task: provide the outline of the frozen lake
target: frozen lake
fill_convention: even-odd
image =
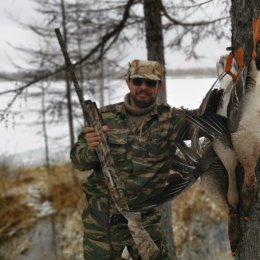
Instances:
[[[9,114],[0,124],[1,137],[0,142],[0,153],[2,160],[8,157],[19,163],[24,165],[41,163],[44,159],[44,143],[42,127],[42,117],[39,111],[41,110],[41,104],[40,87],[32,86],[28,91],[24,93],[22,97],[18,98],[13,105]],[[174,79],[170,78],[167,81],[167,96],[168,104],[175,107],[197,108],[202,100],[206,93],[215,81],[215,78],[178,78]],[[69,161],[69,133],[66,114],[66,108],[64,104],[58,112],[61,114],[48,112],[48,130],[50,153],[51,162],[64,161]],[[123,80],[111,81],[109,94],[107,91],[105,103],[111,103],[120,102],[128,91],[126,84]],[[45,87],[54,90],[60,90],[64,89],[64,97],[55,93],[47,93],[45,98],[50,107],[54,107],[59,105],[61,100],[65,98],[65,90],[64,83],[54,83]],[[0,108],[1,112],[5,108],[12,98],[14,94],[0,95]],[[0,92],[9,89],[14,88],[15,83],[5,82],[0,82]],[[82,121],[78,119],[75,123],[76,134],[80,131]],[[96,102],[99,97],[92,96],[91,99]],[[77,102],[75,95],[73,100]],[[85,99],[90,99],[86,95]]]

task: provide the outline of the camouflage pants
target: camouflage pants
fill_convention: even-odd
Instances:
[[[111,221],[111,218],[106,214],[89,208],[83,211],[84,237],[83,242],[84,256],[84,260],[122,260],[121,256],[123,251],[126,245],[130,254],[134,260],[141,260],[137,250],[134,244],[127,226],[126,222],[119,219],[119,221]],[[160,221],[160,217],[158,213],[153,214],[148,214],[143,217],[143,222],[146,229],[149,233],[152,238],[156,243],[161,250],[162,254],[161,260],[169,260],[165,239],[161,229]]]

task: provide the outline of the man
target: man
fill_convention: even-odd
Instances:
[[[133,60],[129,65],[126,81],[130,92],[125,96],[124,102],[103,107],[99,110],[105,122],[103,130],[106,134],[115,162],[115,166],[123,184],[123,189],[131,210],[145,201],[153,194],[160,191],[165,187],[169,172],[170,158],[175,152],[174,140],[175,136],[175,128],[177,121],[174,111],[166,104],[157,104],[156,99],[163,86],[163,68],[157,61],[151,61]],[[90,170],[91,172],[84,186],[86,194],[88,205],[83,214],[84,232],[84,260],[119,260],[125,245],[133,259],[140,259],[139,255],[127,227],[127,221],[117,210],[110,196],[95,149],[100,141],[98,134],[90,127],[85,127],[79,137],[71,152],[71,160],[79,170]],[[159,212],[155,209],[142,210],[142,220],[144,226],[161,251],[161,260],[169,260],[165,242],[165,238],[161,229]]]

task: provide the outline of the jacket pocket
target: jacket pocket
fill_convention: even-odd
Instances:
[[[122,161],[126,159],[127,146],[127,142],[128,134],[126,131],[122,131],[121,129],[117,130],[118,129],[114,129],[107,132],[108,139],[108,142],[113,156],[115,161]]]
[[[148,160],[151,161],[160,161],[166,159],[168,156],[168,149],[167,132],[163,132],[159,133],[160,132],[153,132],[155,133],[151,133],[149,137],[148,154]]]

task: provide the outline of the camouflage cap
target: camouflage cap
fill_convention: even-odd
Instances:
[[[145,78],[149,79],[162,81],[163,79],[163,68],[161,64],[159,62],[155,61],[137,60],[133,60],[130,64],[129,62],[129,67],[127,75],[127,78],[137,78],[137,77],[141,78]]]

